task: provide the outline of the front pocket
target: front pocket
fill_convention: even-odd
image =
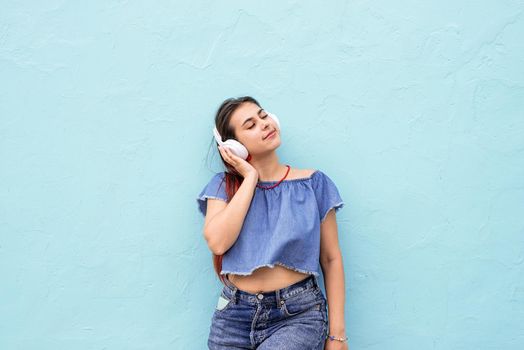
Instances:
[[[306,311],[311,310],[321,310],[323,301],[316,293],[308,293],[306,294],[299,295],[287,299],[282,302],[282,309],[283,313],[287,316],[294,316]]]
[[[293,313],[289,312],[285,303],[286,302],[282,303],[282,308],[281,308],[283,312],[286,316],[293,316],[301,312],[297,312]]]

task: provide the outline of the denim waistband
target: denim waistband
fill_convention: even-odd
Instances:
[[[312,274],[304,279],[283,288],[268,292],[252,293],[238,289],[226,276],[225,281],[225,285],[222,292],[235,303],[241,300],[251,303],[275,303],[279,305],[281,301],[300,293],[304,291],[313,290],[319,288],[317,277]]]

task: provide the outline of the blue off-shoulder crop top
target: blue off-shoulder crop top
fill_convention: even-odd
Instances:
[[[326,174],[319,170],[315,170],[309,177],[303,178],[284,180],[277,186],[271,189],[264,189],[256,187],[249,209],[245,217],[241,231],[235,243],[223,254],[221,275],[230,274],[249,275],[256,269],[264,266],[273,267],[277,264],[296,271],[319,276],[320,238],[320,225],[324,220],[329,210],[333,208],[337,211],[345,205],[335,184]],[[207,205],[207,198],[214,198],[228,202],[225,187],[225,172],[220,172],[213,176],[197,197],[198,209],[205,217]],[[279,181],[259,181],[258,183],[267,187]]]

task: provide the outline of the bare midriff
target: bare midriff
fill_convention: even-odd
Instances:
[[[283,288],[307,278],[310,275],[292,270],[276,264],[273,268],[269,267],[262,267],[257,269],[250,275],[242,275],[228,274],[228,279],[240,290],[254,294],[264,292],[268,292]]]

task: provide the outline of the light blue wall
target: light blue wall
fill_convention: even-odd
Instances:
[[[515,350],[524,348],[524,5],[522,1],[439,1],[264,2],[226,1],[157,2],[93,1],[2,2],[0,23],[0,349],[94,349],[204,349],[220,285],[213,272],[210,253],[201,234],[203,219],[197,211],[195,197],[214,172],[222,170],[215,151],[208,155],[214,113],[223,98],[250,94],[281,119],[283,130],[279,159],[296,167],[322,169],[334,179],[347,205],[337,215],[346,276],[346,325],[353,350],[442,349],[482,349]]]

